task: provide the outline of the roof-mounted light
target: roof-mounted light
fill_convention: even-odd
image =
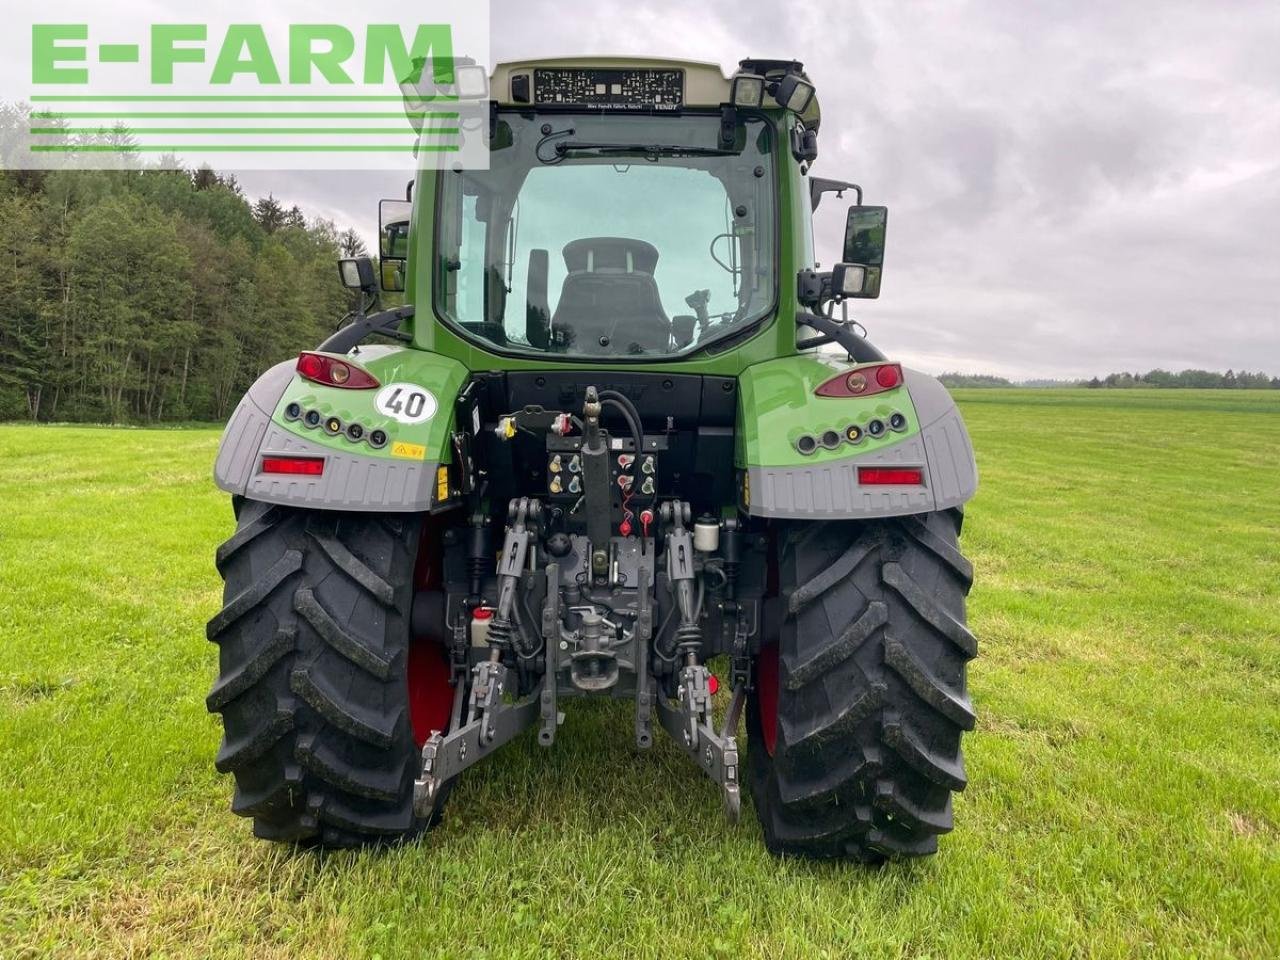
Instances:
[[[489,99],[489,78],[487,68],[468,57],[450,56],[436,58],[420,57],[413,59],[411,73],[399,82],[400,91],[406,102],[419,107],[434,101],[472,101]]]
[[[780,106],[799,114],[803,114],[809,107],[816,92],[816,87],[795,73],[787,73],[778,83],[774,94],[774,98]]]
[[[411,73],[398,83],[408,121],[416,131],[421,132],[431,118],[431,108],[442,103],[464,109],[464,115],[455,121],[466,129],[472,129],[467,120],[474,121],[480,108],[489,99],[489,79],[487,69],[471,58],[459,56],[418,57],[413,60]]]
[[[486,68],[477,64],[463,65],[455,67],[455,80],[457,95],[460,100],[486,100],[489,96],[489,77]]]
[[[741,73],[734,76],[732,82],[731,102],[735,107],[748,108],[758,108],[762,106],[765,92],[766,81],[764,77],[758,75]]]

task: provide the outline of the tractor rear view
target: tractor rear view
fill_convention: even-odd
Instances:
[[[801,63],[746,59],[732,78],[703,63],[588,58],[500,64],[480,93],[488,170],[419,170],[411,201],[383,202],[381,262],[343,261],[343,280],[371,304],[381,290],[406,290],[409,306],[361,315],[319,348],[265,372],[228,423],[214,474],[232,498],[238,529],[217,552],[226,605],[208,626],[222,669],[207,702],[225,726],[216,766],[235,777],[234,807],[263,839],[348,846],[408,837],[438,821],[456,778],[529,728],[550,749],[575,698],[608,697],[631,704],[634,747],[648,751],[659,726],[712,783],[730,819],[739,816],[744,782],[772,852],[869,861],[931,853],[952,825],[952,795],[966,785],[960,738],[974,725],[965,672],[977,646],[964,621],[972,570],[958,548],[963,505],[977,489],[975,462],[959,412],[940,383],[885,357],[846,320],[847,301],[879,296],[887,215],[853,184],[811,177],[821,115]],[[816,268],[810,216],[831,193],[853,193],[841,263],[826,273]]]

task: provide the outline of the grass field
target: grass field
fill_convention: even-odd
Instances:
[[[540,751],[529,734],[462,780],[443,827],[414,844],[387,852],[318,856],[260,844],[228,809],[231,784],[211,767],[221,731],[202,704],[217,663],[203,626],[220,602],[212,551],[231,530],[230,507],[208,479],[218,431],[0,427],[0,956],[486,957],[888,957],[1105,956],[1280,956],[1280,393],[987,391],[960,394],[982,467],[982,490],[968,512],[963,543],[978,569],[970,616],[983,649],[969,676],[980,720],[966,747],[970,786],[956,804],[956,829],[933,860],[877,869],[774,860],[765,853],[750,809],[736,829],[724,824],[716,791],[662,738],[650,756],[633,756],[626,705],[574,704],[554,751]]]

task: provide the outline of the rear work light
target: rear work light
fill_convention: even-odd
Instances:
[[[916,467],[897,467],[893,468],[871,467],[859,467],[858,472],[858,481],[860,485],[923,485],[923,469]]]
[[[823,397],[838,398],[863,397],[881,393],[897,388],[903,384],[904,380],[901,364],[887,363],[862,367],[842,374],[825,382],[816,389],[816,395]]]
[[[299,355],[296,368],[298,374],[306,379],[323,385],[346,389],[377,389],[380,385],[379,381],[363,369],[339,359],[316,353],[304,352]]]
[[[305,476],[320,476],[324,473],[324,457],[294,457],[280,456],[278,457],[263,457],[261,467],[261,473]]]

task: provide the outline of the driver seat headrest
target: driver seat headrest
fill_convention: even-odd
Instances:
[[[564,246],[563,255],[569,273],[597,273],[628,274],[637,273],[652,276],[655,271],[659,253],[656,247],[645,241],[629,238],[607,237],[575,239]]]

